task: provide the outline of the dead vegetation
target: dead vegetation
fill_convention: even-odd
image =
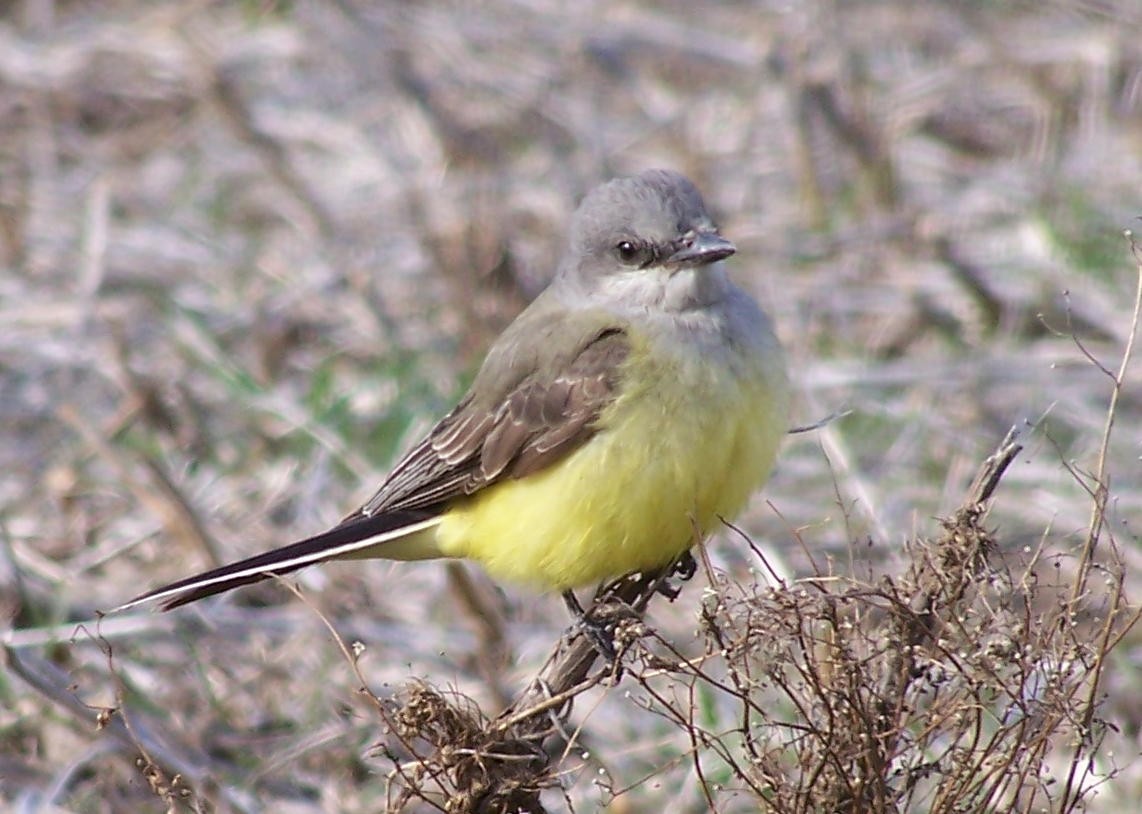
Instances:
[[[907,547],[908,570],[870,584],[848,576],[821,573],[791,583],[741,582],[710,570],[700,613],[701,650],[689,656],[639,618],[661,585],[661,579],[620,580],[598,596],[592,612],[610,613],[616,653],[598,665],[598,650],[581,628],[566,633],[536,678],[505,711],[490,719],[471,698],[415,682],[382,699],[365,686],[386,735],[375,751],[391,762],[386,810],[544,812],[543,791],[564,790],[568,778],[588,772],[570,717],[576,698],[598,686],[636,685],[635,706],[665,721],[691,744],[682,754],[708,809],[786,812],[899,812],[1084,811],[1100,788],[1118,777],[1116,765],[1097,765],[1114,722],[1107,720],[1101,682],[1113,651],[1139,618],[1124,596],[1125,569],[1116,539],[1106,539],[1111,555],[1077,570],[1070,585],[1043,580],[1043,561],[1054,556],[1043,547],[1023,556],[1002,556],[984,518],[1000,479],[1022,449],[1013,432],[982,466],[966,498],[935,539],[914,539]],[[606,798],[617,800],[626,790],[603,784]]]
[[[0,17],[0,604],[0,804],[21,810],[142,811],[612,810],[617,811],[1119,811],[1140,793],[1137,628],[1142,407],[1130,350],[1136,331],[1137,259],[1120,236],[1142,213],[1142,20],[1134,2],[647,3],[84,3],[20,0]],[[600,178],[657,164],[694,176],[740,249],[734,271],[774,313],[803,394],[798,423],[841,412],[845,417],[790,439],[775,478],[749,515],[704,551],[701,571],[671,603],[635,581],[618,586],[644,613],[617,615],[620,672],[572,633],[558,602],[443,564],[328,567],[299,575],[304,600],[271,584],[176,614],[94,618],[139,589],[318,530],[362,499],[393,456],[453,401],[490,339],[545,282],[575,199]],[[1013,423],[1023,445],[992,497],[965,484]]]

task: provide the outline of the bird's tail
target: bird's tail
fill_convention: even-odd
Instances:
[[[335,559],[356,559],[374,557],[393,559],[422,559],[442,555],[417,536],[439,523],[439,515],[422,512],[391,512],[375,516],[353,515],[332,529],[304,540],[186,578],[137,596],[111,611],[115,612],[153,601],[161,601],[160,609],[166,611],[238,587],[289,573],[309,565]]]

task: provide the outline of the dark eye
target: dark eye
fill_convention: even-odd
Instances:
[[[619,258],[623,263],[632,264],[637,261],[642,253],[640,247],[630,241],[623,240],[616,245],[616,251]]]

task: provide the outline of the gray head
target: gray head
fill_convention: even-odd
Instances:
[[[635,176],[613,180],[594,189],[581,203],[571,223],[569,249],[559,270],[559,283],[591,297],[611,301],[618,299],[633,306],[662,306],[674,311],[707,304],[723,296],[728,286],[720,261],[733,254],[736,247],[719,235],[695,185],[679,173],[666,170],[649,170]]]

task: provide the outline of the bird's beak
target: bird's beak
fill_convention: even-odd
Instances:
[[[710,264],[724,259],[736,253],[736,248],[733,243],[714,232],[699,232],[685,243],[682,248],[677,251],[668,258],[667,263],[674,265],[687,266],[697,266]]]

